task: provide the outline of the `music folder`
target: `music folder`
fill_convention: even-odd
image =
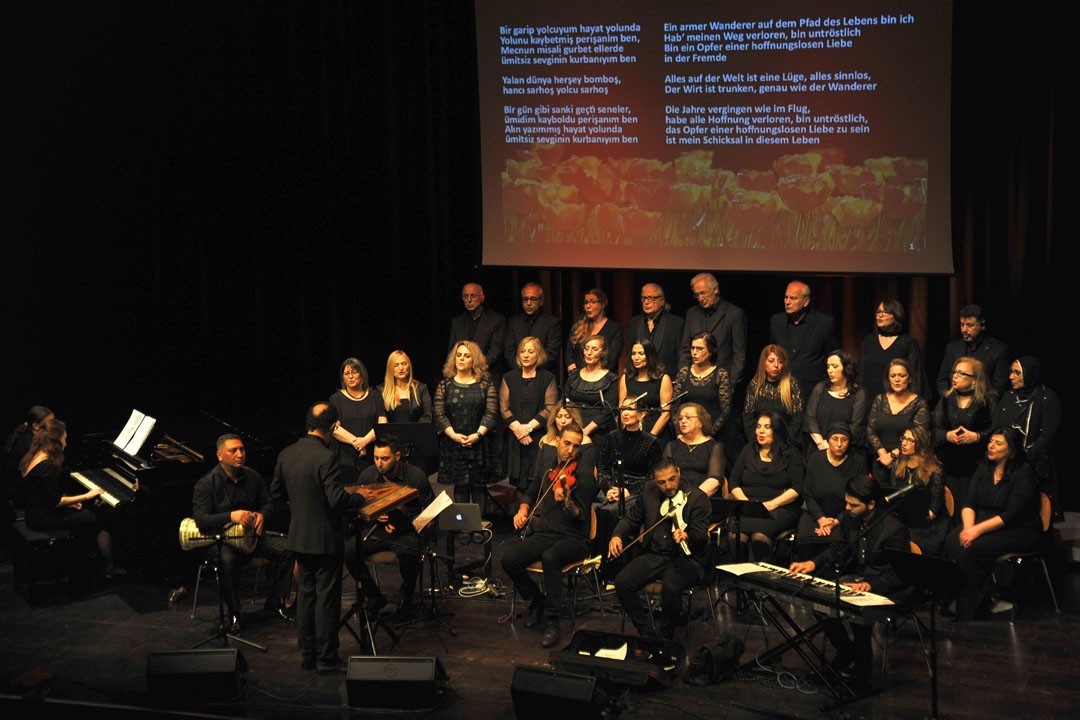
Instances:
[[[433,520],[448,507],[454,503],[444,490],[425,508],[413,519],[413,526],[418,534]]]

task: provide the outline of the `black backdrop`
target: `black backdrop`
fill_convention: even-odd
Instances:
[[[572,320],[575,291],[599,284],[622,302],[611,313],[623,321],[635,312],[637,286],[657,278],[680,314],[689,304],[688,273],[480,268],[478,150],[472,2],[339,2],[276,2],[32,4],[12,21],[14,101],[7,106],[18,127],[9,140],[16,159],[10,208],[16,219],[6,255],[3,287],[11,328],[4,415],[13,426],[32,403],[49,404],[78,432],[116,432],[133,406],[158,416],[201,409],[268,437],[300,431],[305,408],[337,387],[337,366],[349,354],[363,359],[378,382],[389,350],[406,348],[423,380],[435,383],[444,357],[449,318],[460,310],[459,286],[472,278],[484,283],[490,307],[514,313],[519,283],[541,276],[549,287],[549,306]],[[838,316],[852,350],[867,328],[875,297],[895,294],[910,307],[933,373],[945,342],[957,335],[955,308],[972,301],[987,307],[996,334],[1043,359],[1053,387],[1068,393],[1057,319],[1047,302],[1066,294],[1066,258],[1054,244],[1054,206],[1060,204],[1058,31],[1062,18],[991,13],[984,4],[960,0],[955,21],[953,174],[955,277],[811,277],[822,307]],[[750,364],[767,338],[767,317],[778,310],[786,276],[719,274],[725,296],[747,309],[751,325]]]

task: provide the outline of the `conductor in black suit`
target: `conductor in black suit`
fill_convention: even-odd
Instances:
[[[801,281],[792,281],[787,286],[784,298],[784,312],[773,315],[770,321],[770,343],[779,345],[787,351],[792,375],[800,382],[803,398],[807,398],[818,382],[825,379],[825,363],[827,355],[839,347],[834,320],[831,316],[810,308],[811,288]]]
[[[740,388],[746,361],[746,344],[747,322],[744,310],[721,298],[718,280],[711,273],[700,273],[691,280],[691,288],[698,304],[687,311],[682,335],[679,366],[691,363],[690,346],[692,337],[701,332],[709,332],[717,339],[716,365],[728,369],[732,388]]]
[[[478,283],[468,283],[463,286],[462,297],[465,310],[451,320],[448,352],[458,341],[467,340],[475,342],[484,354],[492,378],[496,380],[503,372],[501,360],[504,349],[506,329],[506,320],[503,315],[484,306],[485,297],[483,289]]]
[[[279,504],[289,502],[290,520],[287,547],[296,554],[299,570],[299,587],[297,599],[297,630],[303,670],[315,669],[322,674],[345,672],[345,667],[339,655],[339,618],[341,614],[342,577],[345,536],[344,511],[359,508],[364,504],[363,495],[346,493],[340,478],[337,453],[329,448],[333,428],[338,419],[336,411],[326,403],[317,403],[309,408],[306,418],[306,435],[284,449],[278,456],[271,488],[271,497]]]
[[[664,371],[674,378],[679,368],[679,355],[683,332],[684,319],[669,312],[671,304],[667,303],[663,288],[655,283],[648,283],[642,286],[640,298],[642,313],[634,316],[629,320],[627,340],[627,367],[631,367],[628,353],[638,339],[650,339],[657,351],[658,360],[664,367]]]
[[[512,316],[508,319],[503,351],[507,369],[513,370],[517,365],[518,344],[526,337],[535,337],[540,339],[547,357],[546,362],[540,367],[557,375],[561,363],[562,341],[562,324],[559,318],[543,310],[544,300],[544,290],[538,283],[528,283],[522,287],[520,296],[523,312]]]

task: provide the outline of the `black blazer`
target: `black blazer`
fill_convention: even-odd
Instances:
[[[836,335],[834,319],[830,316],[812,309],[807,312],[802,324],[807,326],[800,347],[793,349],[790,334],[791,327],[787,320],[787,313],[778,313],[772,316],[770,322],[770,343],[780,345],[787,350],[792,374],[800,383],[805,399],[819,381],[826,379],[825,362],[828,354],[840,346]]]
[[[507,369],[511,370],[517,367],[517,346],[524,337],[535,336],[540,340],[548,357],[543,368],[557,374],[561,365],[562,341],[562,324],[560,319],[552,314],[541,311],[537,315],[531,330],[527,329],[527,317],[523,312],[509,318],[505,335],[504,354]]]
[[[658,316],[654,324],[654,331],[649,332],[645,314],[634,315],[629,321],[626,339],[626,367],[631,367],[629,356],[633,345],[639,338],[648,338],[657,349],[659,362],[663,364],[666,373],[674,379],[679,369],[679,353],[685,320],[681,317],[662,311]]]
[[[470,337],[467,329],[469,316],[467,311],[459,314],[451,320],[448,352],[459,340],[471,340],[477,343],[484,355],[488,365],[488,370],[494,374],[498,373],[501,368],[500,362],[504,346],[504,339],[506,331],[506,321],[503,315],[484,306],[478,321],[474,335]]]
[[[340,479],[337,453],[324,445],[319,437],[308,434],[282,450],[277,459],[271,490],[272,499],[278,504],[289,503],[290,515],[287,548],[297,553],[319,555],[338,555],[343,552],[345,538],[343,512],[347,509],[357,509],[364,504],[364,496],[346,492]]]
[[[740,308],[721,298],[711,314],[707,314],[700,306],[691,307],[687,313],[683,329],[679,363],[680,367],[690,362],[690,343],[692,336],[704,331],[710,332],[716,339],[718,346],[716,364],[729,370],[731,384],[733,389],[740,386],[746,364],[746,345],[747,323],[745,312]]]

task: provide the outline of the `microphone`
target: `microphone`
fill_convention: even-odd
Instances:
[[[667,403],[664,403],[664,406],[669,406],[673,404],[678,400],[687,395],[688,395],[688,391],[684,391],[670,399]]]
[[[634,398],[628,399],[625,402],[625,404],[636,403],[644,398],[648,395],[648,392],[645,392]]]
[[[886,503],[890,503],[903,497],[916,489],[918,485],[910,484],[888,495],[884,498]]]

